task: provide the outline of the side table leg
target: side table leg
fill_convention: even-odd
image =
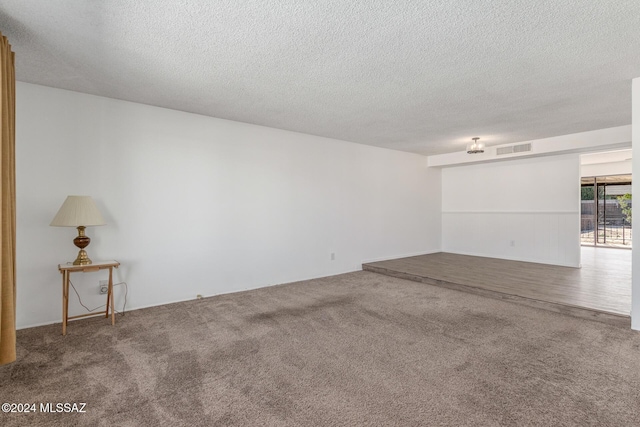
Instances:
[[[111,274],[110,275],[110,276],[108,284],[107,298],[105,310],[105,318],[108,318],[109,316],[110,302],[112,298],[112,293],[111,278]],[[112,268],[109,268],[109,272],[111,273],[111,269]]]
[[[66,335],[67,322],[68,318],[68,299],[69,277],[69,273],[65,270],[62,275],[63,305],[62,333],[62,335]]]
[[[112,326],[115,325],[115,314],[114,305],[113,284],[113,267],[109,267],[109,274],[108,295],[109,293],[108,304],[110,301],[111,315],[111,320]],[[108,314],[109,307],[107,307],[107,312]]]

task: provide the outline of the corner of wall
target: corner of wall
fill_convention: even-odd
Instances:
[[[632,174],[634,170],[640,170],[640,77],[632,79]],[[632,301],[631,316],[632,320],[631,325],[632,329],[640,331],[640,251],[633,250],[632,255]],[[640,200],[640,186],[634,185],[632,189],[632,197],[637,200]]]

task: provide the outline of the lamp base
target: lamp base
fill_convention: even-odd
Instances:
[[[78,236],[74,239],[74,243],[80,250],[76,259],[73,263],[73,265],[88,265],[93,263],[89,258],[84,248],[88,246],[90,242],[90,238],[85,235],[85,226],[77,226]]]
[[[82,249],[83,250],[80,250],[76,259],[73,263],[73,265],[88,265],[92,264],[92,261],[88,256],[86,251]]]

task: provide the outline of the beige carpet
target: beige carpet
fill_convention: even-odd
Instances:
[[[60,324],[23,330],[18,332],[18,362],[0,368],[0,395],[3,402],[30,403],[87,402],[86,413],[48,413],[0,414],[0,425],[230,426],[353,426],[357,425],[444,426],[625,426],[640,425],[640,333],[503,301],[365,272],[349,274],[130,312],[111,327],[105,319],[97,318],[70,323],[67,337],[60,336]]]

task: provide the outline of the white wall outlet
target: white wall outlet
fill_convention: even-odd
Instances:
[[[333,260],[331,261],[335,260],[335,252],[331,252],[330,255],[330,260]]]
[[[108,280],[100,280],[99,283],[99,293],[102,294],[107,294],[108,292]]]
[[[510,242],[510,246],[513,247],[515,247],[515,240],[511,240]]]

